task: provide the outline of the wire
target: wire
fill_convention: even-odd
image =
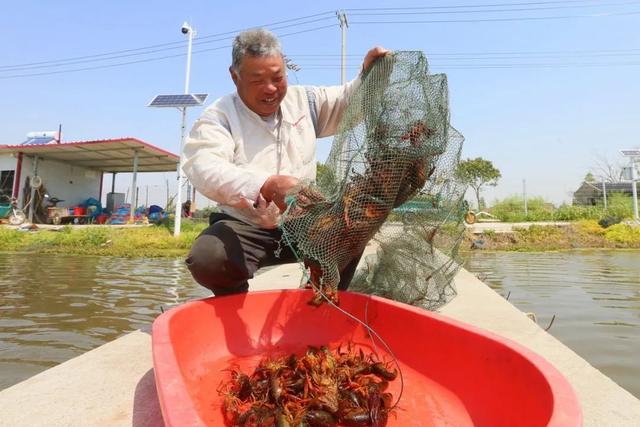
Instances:
[[[489,10],[472,10],[466,11],[462,10],[430,11],[419,11],[423,8],[416,8],[415,10],[398,12],[392,12],[388,11],[380,12],[360,12],[350,13],[349,16],[362,16],[383,15],[387,16],[394,15],[426,15],[449,14],[462,14],[485,13],[506,13],[511,12],[534,11],[546,10],[569,9],[582,8],[587,7],[594,8],[592,7],[637,5],[638,1],[632,1],[628,2],[622,3],[600,4],[582,5],[550,6],[528,8],[493,9]]]
[[[640,14],[640,11],[633,11],[631,12],[617,12],[597,14],[587,15],[572,15],[554,16],[532,17],[493,18],[471,19],[430,20],[398,21],[350,21],[350,24],[419,24],[452,23],[467,23],[490,22],[532,21],[553,20],[580,18],[593,18],[615,16],[628,16]]]
[[[568,8],[614,6],[637,4],[637,1],[619,3],[577,4],[581,3],[589,3],[596,0],[568,0],[555,2],[551,1],[515,3],[500,3],[490,4],[418,7],[372,8],[354,8],[345,10],[355,12],[350,15],[360,16],[371,15],[425,14],[442,13],[454,13],[458,14],[546,10]],[[52,67],[118,59],[127,57],[147,55],[164,51],[184,48],[185,40],[158,44],[142,47],[54,60],[8,65],[0,65],[0,71],[18,71],[22,70]],[[284,20],[261,25],[258,27],[273,27],[272,30],[282,29],[295,26],[299,26],[335,18],[333,10]],[[239,32],[249,28],[242,29],[202,36],[193,41],[193,46],[212,43],[233,38]],[[485,10],[476,9],[488,7],[508,7],[512,9]],[[394,23],[392,22],[365,22],[356,21],[352,23]],[[537,6],[539,7],[513,9],[518,6]],[[541,19],[557,19],[565,17],[547,17]],[[462,20],[458,22],[475,22],[479,20]],[[424,12],[424,10],[438,10],[435,12]],[[473,10],[450,10],[470,8]],[[510,18],[517,20],[526,18]],[[390,12],[399,10],[404,12]],[[551,4],[555,6],[544,6]],[[385,13],[377,11],[386,11]]]
[[[608,49],[586,50],[564,50],[542,51],[501,51],[479,52],[451,52],[447,53],[439,52],[433,52],[428,54],[429,57],[438,56],[483,55],[543,55],[547,54],[552,55],[564,55],[568,54],[585,55],[603,53],[626,53],[635,54],[640,53],[640,48],[630,48],[626,49]],[[301,54],[289,53],[288,57],[309,57],[313,58],[320,57],[341,57],[341,54]],[[346,57],[364,57],[364,54],[347,54]]]
[[[170,50],[181,49],[185,46],[176,46],[172,47],[151,50],[139,53],[130,53],[119,55],[111,56],[107,58],[102,58],[84,59],[75,61],[61,62],[56,64],[38,65],[19,67],[16,66],[12,68],[4,67],[0,67],[0,72],[30,70],[42,68],[64,67],[69,65],[82,64],[93,62],[108,61],[115,59],[125,58],[137,56],[149,55],[153,53],[164,52]],[[275,27],[271,30],[278,30],[325,20],[329,18],[324,18],[320,19],[316,19],[298,24],[285,25],[280,27]],[[205,44],[226,40],[230,40],[236,37],[235,36],[226,37],[210,40],[203,42],[193,42],[193,46],[199,46]]]
[[[457,69],[464,70],[482,69],[515,68],[580,68],[603,67],[635,67],[640,65],[640,62],[621,62],[617,63],[533,63],[499,64],[448,64],[430,63],[431,68],[444,68],[453,70]],[[301,66],[302,71],[307,70],[334,70],[341,69],[341,65],[313,66]],[[348,66],[345,68],[355,70],[361,67],[355,66]]]
[[[147,55],[154,53],[169,51],[170,50],[182,49],[185,47],[183,45],[172,47],[167,47],[135,53],[129,53],[107,57],[83,59],[72,61],[68,61],[64,62],[61,60],[56,63],[35,65],[15,66],[8,66],[0,67],[0,72],[21,71],[35,69],[61,67],[71,65],[104,61],[129,57],[133,57]],[[306,24],[322,21],[329,19],[333,19],[333,17],[326,17],[324,18],[316,19],[296,24],[293,24],[270,28],[270,29],[274,31]],[[203,42],[199,41],[194,41],[192,46],[198,46],[226,40],[230,40],[235,38],[235,32],[234,35],[229,37],[225,37],[209,40]],[[212,49],[217,51],[217,48]]]
[[[150,62],[187,56],[185,52],[180,54],[168,55],[159,57],[136,60],[112,64],[99,65],[95,66],[71,69],[67,70],[51,71],[37,73],[19,74],[0,76],[0,80],[48,75],[62,74],[75,72],[110,68],[134,64]],[[307,32],[317,31],[328,28],[337,26],[339,24],[335,24],[317,27],[279,35],[280,38],[286,37]],[[207,52],[230,48],[230,45],[204,49],[192,52],[194,55]]]
[[[405,7],[392,7],[370,8],[352,8],[342,9],[346,12],[357,11],[384,10],[403,10],[448,9],[474,8],[493,7],[525,6],[535,5],[558,4],[570,4],[579,3],[600,2],[600,0],[561,0],[553,1],[523,2],[509,3],[477,4],[452,5],[442,6]]]

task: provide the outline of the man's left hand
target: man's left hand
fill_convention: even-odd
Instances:
[[[383,47],[379,46],[375,46],[368,51],[363,61],[363,71],[365,71],[371,66],[374,61],[380,57],[383,57],[391,53],[391,51]]]

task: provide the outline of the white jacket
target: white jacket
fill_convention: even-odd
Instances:
[[[338,126],[348,98],[360,82],[359,77],[343,86],[316,87],[290,86],[280,106],[280,119],[275,129],[247,107],[236,93],[225,96],[215,101],[194,124],[184,146],[184,159],[183,170],[194,186],[200,193],[220,204],[223,211],[239,219],[262,228],[276,228],[279,218],[279,209],[272,203],[267,204],[260,194],[260,189],[270,175],[289,175],[309,182],[316,179],[316,138],[334,135]]]

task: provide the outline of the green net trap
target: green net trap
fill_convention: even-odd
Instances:
[[[377,295],[433,310],[455,295],[452,280],[460,265],[458,250],[463,233],[463,196],[466,188],[454,179],[464,137],[450,125],[446,74],[430,74],[425,56],[419,52],[397,52],[376,61],[363,76],[361,84],[349,100],[329,156],[316,183],[304,183],[287,198],[289,206],[282,219],[283,240],[295,249],[308,274],[309,281],[316,291],[313,303],[320,304],[325,297],[338,303],[337,289],[341,273],[349,263],[361,256],[367,244],[373,239],[377,244],[376,254],[369,255],[351,283],[351,290]]]

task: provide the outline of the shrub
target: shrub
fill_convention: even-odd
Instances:
[[[534,197],[527,200],[527,216],[524,212],[524,199],[519,196],[511,196],[500,201],[496,201],[491,209],[491,213],[502,221],[509,222],[536,221],[546,221],[553,220],[553,205],[547,202],[541,197]]]
[[[616,224],[611,226],[605,230],[605,239],[616,243],[633,246],[640,246],[640,227],[636,226],[632,226],[627,224]]]
[[[596,220],[602,217],[603,213],[602,207],[594,206],[584,206],[563,204],[554,211],[553,215],[553,219],[559,221],[593,220]]]
[[[605,231],[603,227],[595,220],[579,220],[575,225],[577,231],[584,234],[603,235]]]

